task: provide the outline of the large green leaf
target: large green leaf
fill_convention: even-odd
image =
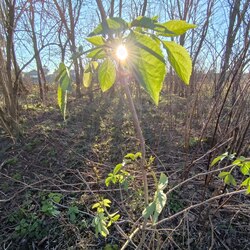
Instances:
[[[106,54],[104,50],[102,49],[104,48],[97,48],[93,50],[87,54],[87,58],[100,59],[102,59],[106,57]]]
[[[163,25],[159,23],[158,24],[157,18],[151,18],[143,16],[140,16],[138,17],[132,21],[131,26],[132,27],[137,27],[149,29],[160,32],[164,33],[173,34],[174,36],[174,33],[169,30]]]
[[[88,88],[90,86],[92,79],[92,75],[93,75],[92,73],[91,66],[92,65],[88,64],[84,72],[83,77],[83,83],[84,87]]]
[[[71,89],[71,81],[70,74],[68,69],[65,65],[64,63],[60,63],[58,71],[58,74],[56,78],[56,81],[58,81],[63,91],[69,90],[68,91]]]
[[[166,187],[168,184],[168,177],[163,173],[161,173],[158,185],[158,190],[162,190],[163,191]]]
[[[68,69],[65,65],[64,63],[60,63],[58,71],[58,74],[55,80],[58,82],[58,89],[57,94],[58,104],[64,119],[65,121],[66,115],[67,97],[67,92],[71,90],[71,81],[70,74]]]
[[[218,162],[223,160],[228,156],[228,152],[223,153],[222,155],[220,155],[213,159],[212,164],[211,162],[210,167],[212,167],[218,163]]]
[[[66,112],[67,98],[67,90],[64,91],[61,87],[62,86],[58,85],[58,89],[57,93],[58,99],[58,104],[62,114],[63,114],[63,118],[65,121],[66,116]]]
[[[90,37],[86,38],[87,41],[96,46],[101,46],[105,44],[105,41],[103,37],[101,36],[92,36],[94,37]]]
[[[159,96],[162,86],[166,72],[165,62],[160,46],[159,42],[146,35],[137,32],[133,32],[130,37],[130,38],[135,45],[133,49],[132,47],[130,53],[131,54],[130,59],[132,70],[136,79],[146,90],[150,95],[157,106],[159,101]]]
[[[182,46],[174,42],[164,41],[166,42],[163,42],[164,47],[167,51],[168,55],[168,59],[170,63],[174,69],[177,74],[185,84],[189,84],[190,77],[192,72],[192,62],[189,54],[186,49]]]
[[[157,190],[155,193],[153,202],[148,205],[144,210],[142,214],[144,218],[148,219],[151,215],[152,216],[153,224],[157,222],[159,216],[163,209],[166,204],[167,200],[167,196],[166,195],[163,191],[166,187],[168,183],[168,179],[166,175],[162,173],[161,173],[158,185],[157,186]]]
[[[128,25],[126,21],[121,18],[117,17],[114,17],[106,19],[106,22],[108,27],[105,26],[105,23],[102,23],[97,26],[94,30],[94,31],[89,34],[89,37],[98,35],[103,34],[103,35],[115,32],[120,32],[127,29],[128,27]]]
[[[111,59],[107,58],[100,66],[98,72],[98,78],[100,85],[101,88],[103,92],[107,91],[114,83],[116,78],[116,69],[114,64]]]
[[[182,20],[172,20],[162,24],[167,30],[171,31],[170,33],[163,30],[159,32],[159,35],[171,37],[174,36],[178,36],[184,34],[187,30],[192,29],[196,27],[196,25],[192,24],[190,24]]]

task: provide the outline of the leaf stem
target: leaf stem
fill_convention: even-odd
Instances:
[[[146,158],[145,141],[141,128],[137,113],[135,107],[131,94],[129,87],[125,81],[125,78],[122,78],[121,80],[124,87],[125,91],[128,101],[128,105],[132,115],[133,122],[138,138],[140,142],[140,150],[142,154],[141,163],[140,165],[142,173],[143,180],[144,192],[145,205],[147,206],[148,204],[148,184],[147,179],[146,162]]]

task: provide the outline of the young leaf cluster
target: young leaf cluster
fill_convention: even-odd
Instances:
[[[109,214],[107,210],[110,206],[111,202],[109,199],[104,199],[92,205],[92,209],[97,209],[96,214],[92,222],[92,226],[95,228],[96,238],[100,233],[103,237],[107,237],[107,236],[109,233],[108,227],[109,227],[120,218],[120,215],[116,212],[112,214]]]
[[[137,154],[129,153],[127,155],[126,154],[122,163],[117,164],[112,172],[108,174],[108,176],[105,180],[105,185],[108,187],[112,181],[113,184],[119,183],[123,186],[126,191],[128,190],[128,186],[129,182],[132,178],[132,177],[129,172],[126,171],[121,168],[123,168],[132,161],[136,161],[139,158],[141,158],[141,153],[139,152],[135,153]]]
[[[192,65],[190,57],[185,48],[172,41],[166,41],[159,37],[170,37],[182,35],[188,30],[197,27],[182,20],[174,20],[163,23],[159,23],[156,16],[152,18],[141,16],[129,23],[120,18],[110,18],[96,27],[86,40],[94,46],[93,50],[86,56],[92,60],[103,59],[98,68],[98,79],[102,90],[105,91],[112,87],[116,80],[117,72],[121,63],[123,69],[131,74],[134,78],[149,94],[157,106],[159,100],[159,96],[166,73],[166,62],[162,48],[167,52],[169,61],[177,74],[184,82],[188,85],[192,69]],[[128,59],[124,62],[120,62],[115,56],[115,50],[119,44],[124,44],[128,51]]]
[[[237,167],[239,167],[241,174],[247,178],[243,180],[241,184],[242,187],[246,187],[246,194],[250,194],[250,161],[249,159],[242,156],[241,156],[237,158],[232,162],[232,169],[231,167],[230,171],[223,171],[217,176],[222,179],[223,179],[224,183],[228,185],[232,184],[231,185],[235,186],[238,184],[237,183],[233,175],[232,176],[232,171]],[[227,152],[215,158],[212,162],[210,166],[212,167],[214,166],[225,159],[233,160],[235,158],[235,154],[228,154],[228,152]]]
[[[57,216],[61,213],[60,212],[55,204],[56,203],[60,203],[60,202],[62,198],[62,194],[58,193],[51,193],[47,196],[49,197],[42,202],[42,206],[41,211],[46,214],[50,216],[56,217]]]
[[[173,20],[162,23],[158,22],[158,17],[149,18],[141,15],[129,23],[121,18],[116,17],[108,18],[98,25],[89,35],[86,39],[94,47],[87,51],[82,51],[82,47],[72,58],[73,60],[84,54],[92,61],[85,67],[83,85],[89,87],[95,74],[97,74],[100,87],[103,92],[109,90],[115,82],[120,80],[120,75],[121,71],[128,75],[143,87],[150,96],[155,104],[158,105],[160,93],[162,89],[166,74],[166,60],[163,51],[167,52],[169,62],[179,77],[185,84],[189,84],[192,68],[192,63],[189,54],[185,48],[172,41],[164,40],[168,37],[173,37],[182,35],[187,31],[196,27],[196,25],[187,23],[182,20]],[[56,79],[58,83],[58,104],[65,120],[66,113],[67,92],[70,91],[71,85],[69,70],[64,63],[61,63],[58,70],[58,75]],[[116,55],[116,50],[119,45],[124,45],[128,53],[128,57],[125,61],[121,61]]]

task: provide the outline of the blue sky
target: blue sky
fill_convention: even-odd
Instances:
[[[205,57],[208,67],[213,60],[212,53],[222,50],[222,45],[225,41],[225,36],[228,23],[228,18],[225,5],[225,1],[216,1],[214,8],[214,13],[211,19],[211,23],[207,37],[208,41],[205,41],[200,60],[204,60]],[[97,9],[94,1],[86,1],[81,11],[81,15],[79,21],[79,23],[76,28],[77,40],[77,46],[83,45],[85,48],[89,45],[84,39],[87,35],[98,23],[98,18],[96,12]],[[17,56],[20,66],[24,64],[34,55],[31,38],[22,30],[29,25],[21,22],[17,29],[16,36],[15,34],[16,41],[15,45],[17,50]],[[60,52],[57,46],[53,45],[48,47],[41,52],[41,57],[44,65],[49,68],[51,73],[55,70],[60,61]],[[161,22],[169,21],[166,5],[160,4],[150,4],[148,10],[148,15],[153,16],[158,15]],[[191,24],[195,21],[198,22],[198,27],[194,32],[198,34],[206,14],[206,6],[207,0],[201,0],[199,7],[200,12],[196,15],[200,18],[193,16],[189,17]],[[50,31],[45,24],[53,21],[44,18],[43,21],[36,24],[36,29],[39,35],[41,29],[45,33],[47,33],[45,43],[53,42],[56,35],[53,29]],[[35,61],[34,59],[33,62],[23,71],[29,71],[36,68]],[[131,9],[128,5],[123,11],[125,13],[130,13],[126,15],[127,22],[131,13]],[[178,14],[176,9],[173,10],[174,18],[178,19]],[[190,41],[188,38],[186,42],[185,46],[189,49]],[[67,54],[68,62],[70,62],[70,53],[68,50]],[[187,37],[191,35],[187,33]],[[39,21],[39,18],[36,19]]]

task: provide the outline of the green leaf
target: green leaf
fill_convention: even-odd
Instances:
[[[156,193],[155,204],[156,204],[155,211],[153,217],[153,223],[156,223],[160,214],[161,213],[163,209],[166,204],[167,199],[166,194],[162,191],[160,191]]]
[[[111,201],[109,199],[105,199],[102,201],[104,206],[106,207],[110,207],[110,205]]]
[[[142,153],[141,152],[137,152],[135,155],[135,159],[142,158]]]
[[[66,67],[64,63],[60,63],[58,71],[58,74],[55,80],[55,81],[59,82],[58,86],[57,97],[58,103],[60,110],[63,115],[64,121],[66,117],[66,113],[67,95],[67,91],[70,91],[71,89],[71,81],[69,71],[67,67]]]
[[[168,179],[166,175],[163,173],[161,173],[158,185],[157,190],[155,193],[153,202],[149,204],[147,208],[143,210],[143,215],[146,219],[150,217],[152,214],[153,218],[153,223],[156,223],[161,212],[166,204],[167,198],[166,194],[163,191],[165,187],[166,187],[168,183]]]
[[[134,20],[132,21],[131,26],[132,27],[137,27],[149,29],[163,33],[166,33],[175,35],[174,33],[169,30],[163,25],[159,23],[158,23],[157,19],[159,18],[155,17],[151,18],[143,16],[139,16]]]
[[[247,196],[249,193],[250,195],[250,185],[249,185],[246,191]]]
[[[164,32],[160,31],[159,35],[171,37],[174,36],[178,36],[184,34],[187,30],[192,29],[197,27],[196,25],[192,24],[190,24],[182,20],[173,20],[166,22],[162,24],[166,29],[172,32],[173,33]]]
[[[113,177],[113,175],[108,177],[105,179],[105,185],[108,187],[109,186],[111,181]]]
[[[250,177],[249,177],[243,181],[241,185],[242,186],[250,186]]]
[[[98,65],[99,65],[97,61],[92,61],[91,63],[93,71],[94,69],[95,71],[98,67]]]
[[[106,237],[109,233],[109,232],[106,225],[107,225],[106,223],[107,219],[104,215],[104,213],[98,213],[94,218],[92,222],[92,224],[95,228],[96,235],[97,237],[99,232],[103,237]]]
[[[145,209],[144,209],[142,214],[145,219],[147,219],[152,215],[153,215],[154,212],[156,207],[155,202],[150,203]]]
[[[60,85],[60,86],[63,91],[70,90],[71,86],[70,87],[71,83],[70,74],[68,69],[65,65],[64,63],[60,63],[58,71],[59,72],[57,78],[56,76],[56,81],[58,81]]]
[[[161,173],[159,181],[158,188],[159,190],[163,190],[167,187],[168,183],[168,177],[163,173]]]
[[[166,42],[163,42],[164,47],[167,51],[168,55],[168,59],[175,71],[180,78],[185,84],[189,84],[190,77],[192,72],[192,62],[189,54],[185,48],[178,44],[174,42],[170,42],[164,41]]]
[[[105,41],[103,37],[101,36],[94,36],[86,38],[87,41],[96,46],[101,46],[105,44]]]
[[[220,161],[221,161],[227,157],[228,156],[228,152],[226,152],[221,155],[213,159],[212,164],[211,162],[210,167],[212,167]]]
[[[244,162],[241,167],[240,169],[243,175],[250,175],[250,161],[246,162]]]
[[[123,165],[124,164],[120,163],[118,164],[117,164],[113,171],[113,174],[117,174],[121,169],[123,166]]]
[[[97,208],[101,206],[100,202],[98,202],[92,205],[92,209],[93,209]]]
[[[135,154],[131,153],[129,153],[125,155],[124,158],[130,159],[134,161],[135,159]]]
[[[156,26],[157,21],[154,20],[148,17],[142,16],[137,17],[135,20],[132,21],[131,26],[132,27],[139,27],[151,29],[154,29]]]
[[[58,103],[60,110],[63,115],[63,118],[65,121],[66,117],[66,113],[67,97],[67,91],[63,91],[60,85],[58,85],[57,98],[58,96],[57,100],[58,98]]]
[[[220,178],[225,178],[228,174],[229,176],[230,172],[226,172],[222,171],[218,176]]]
[[[47,196],[50,198],[55,202],[57,203],[61,203],[60,202],[62,198],[62,194],[58,193],[51,193]]]
[[[149,94],[157,106],[159,101],[159,96],[162,86],[166,72],[165,61],[160,47],[160,43],[148,36],[137,32],[133,32],[130,38],[135,45],[134,48],[131,48],[131,57],[130,59],[131,63],[132,71],[136,80],[142,85]]]
[[[98,72],[98,78],[100,85],[101,88],[103,92],[107,91],[110,87],[111,88],[115,81],[116,77],[116,71],[114,63],[108,58],[100,65]]]
[[[92,65],[88,64],[85,71],[84,70],[83,79],[83,83],[84,87],[88,88],[90,86],[92,79],[93,73],[92,75],[91,66]]]
[[[106,57],[106,54],[104,50],[102,49],[104,48],[97,48],[93,50],[87,54],[87,58],[100,59],[102,59]]]
[[[116,222],[120,217],[120,215],[118,214],[112,217],[112,222]]]
[[[111,18],[106,19],[106,22],[108,27],[105,26],[105,23],[102,23],[97,26],[94,30],[94,31],[89,34],[89,37],[98,35],[102,34],[105,35],[110,33],[119,32],[126,30],[128,27],[128,23],[121,18],[117,17],[113,17]]]
[[[233,176],[231,175],[233,174],[229,174],[225,176],[224,180],[225,184],[229,184],[228,185],[232,184],[234,186],[238,185],[237,184]]]

